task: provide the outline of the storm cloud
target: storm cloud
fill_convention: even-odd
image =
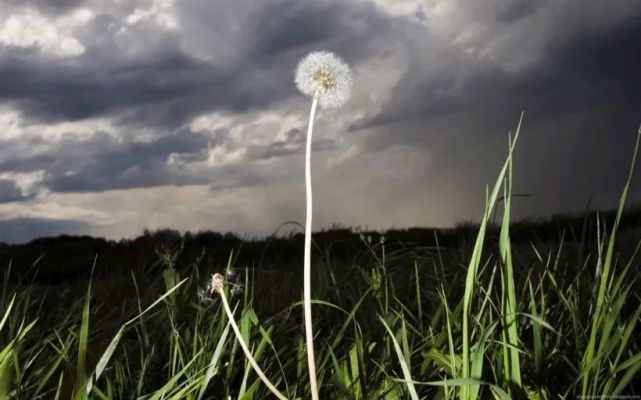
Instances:
[[[61,234],[80,235],[85,234],[89,231],[89,227],[87,223],[83,221],[74,221],[43,219],[17,218],[15,219],[9,219],[0,221],[0,242],[9,243],[22,243],[27,242],[34,238],[41,237],[63,235]]]
[[[0,179],[0,203],[7,202],[11,202],[25,200],[28,196],[24,196],[22,192],[18,186],[17,186],[15,181],[6,179]]]
[[[4,1],[0,12],[0,217],[14,224],[27,220],[30,227],[45,221],[83,221],[82,225],[58,224],[53,231],[68,229],[116,237],[132,235],[147,227],[208,228],[255,234],[270,233],[279,222],[303,217],[302,157],[309,100],[295,90],[292,73],[299,59],[312,50],[327,49],[340,54],[354,68],[356,79],[352,100],[339,111],[320,111],[313,155],[319,228],[337,222],[378,228],[418,225],[444,226],[479,217],[485,185],[491,182],[504,158],[508,132],[515,128],[522,110],[525,114],[515,165],[516,189],[531,196],[515,202],[516,216],[527,217],[580,209],[591,198],[595,207],[613,207],[625,177],[634,137],[641,119],[641,76],[638,72],[638,56],[641,52],[641,4],[631,0],[600,1],[436,0],[397,2],[389,0],[311,1],[275,0],[252,2],[189,0],[147,0],[133,3],[106,0]],[[28,228],[19,237],[50,232]],[[633,201],[641,201],[641,190],[634,188]]]
[[[343,52],[354,65],[371,56],[375,40],[389,32],[390,20],[370,5],[348,5],[341,2],[307,2],[277,1],[258,6],[246,15],[245,28],[229,39],[237,44],[234,55],[218,61],[215,47],[206,56],[186,53],[180,31],[152,29],[107,15],[98,15],[75,31],[84,51],[75,57],[53,57],[33,47],[0,45],[0,75],[6,78],[0,81],[0,100],[12,105],[29,121],[54,122],[113,116],[122,124],[177,128],[193,117],[209,110],[222,110],[239,114],[264,109],[298,93],[291,84],[292,74],[291,67],[310,49],[320,46],[330,47]],[[188,26],[195,12],[193,1],[176,3],[176,19]],[[139,53],[131,53],[126,40],[137,41],[132,47],[145,46]],[[216,5],[210,5],[210,12],[217,12]]]

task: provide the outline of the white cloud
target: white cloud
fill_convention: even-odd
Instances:
[[[0,179],[5,179],[14,181],[16,185],[20,190],[22,195],[26,197],[32,195],[42,195],[47,191],[38,185],[42,180],[44,176],[44,170],[28,172],[23,173],[17,172],[0,172]]]
[[[358,1],[367,2],[367,3],[371,2],[375,4],[382,9],[386,11],[392,15],[409,17],[413,18],[417,18],[417,13],[419,13],[426,0],[356,0]]]
[[[85,47],[73,36],[74,30],[82,26],[92,19],[93,13],[88,9],[80,9],[70,14],[52,18],[43,16],[34,9],[25,8],[4,17],[0,23],[0,43],[13,46],[26,47],[35,47],[46,53],[61,57],[70,57],[80,55],[85,51]]]
[[[111,118],[97,118],[78,121],[65,121],[57,123],[31,123],[27,121],[16,111],[10,107],[0,107],[0,143],[4,142],[4,146],[0,148],[0,159],[7,155],[15,155],[15,149],[7,149],[6,144],[10,142],[14,144],[22,143],[27,154],[33,154],[39,151],[48,152],[52,145],[65,141],[81,142],[92,138],[96,135],[107,135],[117,140],[121,140],[125,135],[128,129],[117,125]],[[138,140],[149,136],[148,130],[141,128],[141,133],[136,135]]]
[[[22,134],[22,130],[19,123],[20,119],[19,113],[15,111],[8,107],[0,107],[0,140],[7,140],[16,138]]]
[[[169,30],[178,29],[180,24],[176,18],[174,7],[175,0],[148,0],[143,2],[143,5],[136,8],[126,19],[126,24],[134,25],[143,22],[151,22],[162,28]]]
[[[341,153],[336,156],[328,158],[326,165],[328,169],[331,169],[341,165],[355,157],[360,151],[357,145],[350,145],[347,150]]]
[[[237,148],[233,149],[228,146],[222,145],[224,146],[218,146],[211,148],[209,148],[208,153],[207,164],[212,167],[221,166],[238,163],[244,159],[246,154],[246,150],[242,148]]]
[[[109,214],[99,210],[71,204],[65,201],[64,197],[56,196],[48,196],[40,200],[39,198],[25,202],[0,204],[0,219],[27,218],[59,219],[62,220],[81,220],[91,222],[97,222],[110,219]]]
[[[209,132],[228,127],[234,122],[236,118],[234,115],[228,113],[213,112],[195,116],[188,125],[190,129],[196,132]]]

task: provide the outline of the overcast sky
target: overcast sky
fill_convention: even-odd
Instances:
[[[88,234],[116,238],[137,236],[145,228],[230,231],[250,235],[270,234],[281,222],[304,219],[304,136],[310,103],[293,85],[296,63],[311,50],[331,50],[343,57],[354,69],[355,83],[350,101],[343,107],[318,113],[313,158],[316,230],[336,223],[377,229],[413,226],[450,226],[465,220],[477,221],[483,208],[485,185],[492,184],[506,153],[508,132],[515,129],[521,110],[526,112],[515,162],[515,192],[532,195],[514,200],[517,218],[583,209],[591,196],[593,207],[613,207],[622,189],[641,116],[641,1],[635,0],[109,0],[0,0],[0,240],[13,242],[62,233]],[[641,201],[641,185],[635,184],[631,197]]]

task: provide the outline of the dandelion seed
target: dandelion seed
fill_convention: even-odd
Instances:
[[[344,104],[349,98],[353,80],[351,71],[349,67],[342,59],[331,52],[323,51],[317,51],[311,53],[301,60],[296,70],[295,81],[297,88],[306,95],[312,97],[317,97],[319,105],[324,108],[329,108],[338,107]]]
[[[207,287],[205,287],[199,289],[197,295],[200,303],[212,303],[215,301],[214,300],[211,296]]]
[[[231,290],[231,295],[234,296],[238,295],[243,293],[243,289],[242,286],[238,285],[234,285]]]

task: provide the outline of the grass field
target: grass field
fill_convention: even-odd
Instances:
[[[625,220],[624,205],[633,174],[628,177],[618,210],[611,218],[587,213],[580,232],[560,225],[555,239],[531,236],[514,244],[510,230],[512,164],[511,148],[506,163],[487,195],[484,217],[472,238],[442,246],[435,231],[432,245],[400,242],[380,235],[364,234],[348,246],[324,242],[313,248],[314,329],[320,398],[327,399],[508,399],[641,398],[641,330],[638,324],[641,314],[638,249],[641,245],[641,229],[633,227],[616,236]],[[20,272],[47,269],[47,254],[33,267],[6,262],[0,305],[0,399],[272,399],[243,354],[218,297],[201,290],[213,272],[227,273],[227,296],[244,339],[272,383],[290,399],[310,397],[302,313],[302,269],[279,266],[278,256],[263,264],[263,255],[252,262],[239,262],[242,245],[225,258],[210,258],[207,247],[199,254],[189,254],[179,245],[156,250],[157,263],[149,264],[118,264],[96,267],[92,279],[63,279],[56,282],[39,280],[37,274]],[[499,225],[492,225],[494,208],[499,207]],[[294,258],[302,258],[300,242],[296,242]],[[85,260],[85,271],[91,270],[92,261]]]

